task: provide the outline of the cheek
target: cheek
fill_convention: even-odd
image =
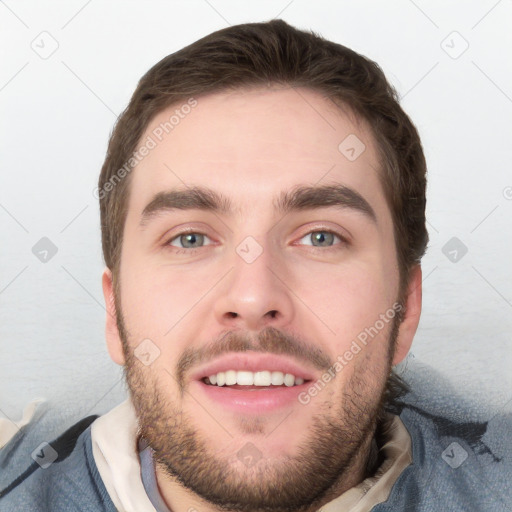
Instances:
[[[299,272],[295,278],[297,294],[310,309],[313,314],[325,323],[332,335],[332,347],[344,352],[346,346],[364,329],[373,326],[378,319],[380,314],[384,314],[393,304],[389,300],[391,294],[383,272],[376,266],[372,266],[361,263],[337,267],[330,265],[323,268],[317,267],[313,273],[310,269]]]
[[[378,401],[389,371],[389,337],[391,330],[391,322],[378,331],[366,330],[361,330],[357,336],[338,341],[334,351],[333,364],[329,373],[334,374],[331,389],[334,400],[342,400],[347,397],[355,398],[363,404],[374,403]]]
[[[137,355],[146,345],[158,356],[150,368],[161,373],[166,369],[174,375],[176,362],[193,339],[197,339],[197,317],[206,318],[209,310],[205,310],[208,303],[204,298],[205,292],[212,287],[218,279],[217,275],[207,271],[201,272],[199,268],[193,270],[166,266],[152,266],[143,261],[138,262],[136,257],[125,259],[125,266],[121,271],[121,302],[131,348]],[[177,384],[172,379],[169,383],[171,388]]]
[[[139,249],[127,241],[123,248],[122,263],[120,271],[121,285],[121,299],[122,309],[132,334],[138,337],[153,337],[160,338],[166,335],[186,312],[188,300],[195,296],[194,288],[194,280],[184,271],[177,272],[169,267],[152,265]]]

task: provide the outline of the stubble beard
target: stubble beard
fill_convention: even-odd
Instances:
[[[324,401],[319,412],[312,416],[307,438],[298,448],[296,457],[284,456],[277,458],[263,457],[250,467],[244,466],[235,454],[242,447],[233,439],[233,449],[222,452],[195,427],[193,419],[168,398],[170,394],[159,383],[154,373],[144,366],[134,357],[122,314],[118,309],[118,325],[125,353],[125,376],[139,423],[139,434],[145,438],[152,449],[154,461],[164,474],[220,510],[246,512],[309,512],[360,482],[354,480],[354,474],[361,474],[369,454],[369,449],[377,424],[383,412],[386,381],[391,369],[392,351],[396,340],[399,322],[397,317],[390,330],[387,359],[376,364],[361,359],[360,371],[354,371],[338,403]],[[266,432],[265,422],[243,419],[238,426],[242,434]],[[278,428],[289,428],[294,414]],[[324,389],[315,399],[320,401]],[[260,448],[264,450],[265,438]]]

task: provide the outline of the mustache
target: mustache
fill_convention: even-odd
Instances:
[[[203,347],[197,349],[187,348],[178,361],[176,374],[179,386],[183,390],[185,383],[185,375],[191,368],[227,353],[251,351],[269,353],[280,355],[287,355],[314,367],[319,370],[324,371],[328,370],[333,364],[327,355],[318,348],[312,346],[294,334],[287,334],[274,327],[267,327],[254,336],[236,331],[229,331]]]

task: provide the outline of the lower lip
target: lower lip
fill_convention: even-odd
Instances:
[[[254,413],[271,412],[300,403],[297,396],[308,388],[309,383],[307,382],[300,385],[287,387],[264,388],[260,390],[249,390],[233,389],[223,386],[208,385],[201,381],[194,381],[192,384],[208,397],[208,399],[238,413]]]

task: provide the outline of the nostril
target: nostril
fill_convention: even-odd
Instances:
[[[237,313],[233,312],[229,312],[228,314],[231,318],[235,318],[239,315]]]

